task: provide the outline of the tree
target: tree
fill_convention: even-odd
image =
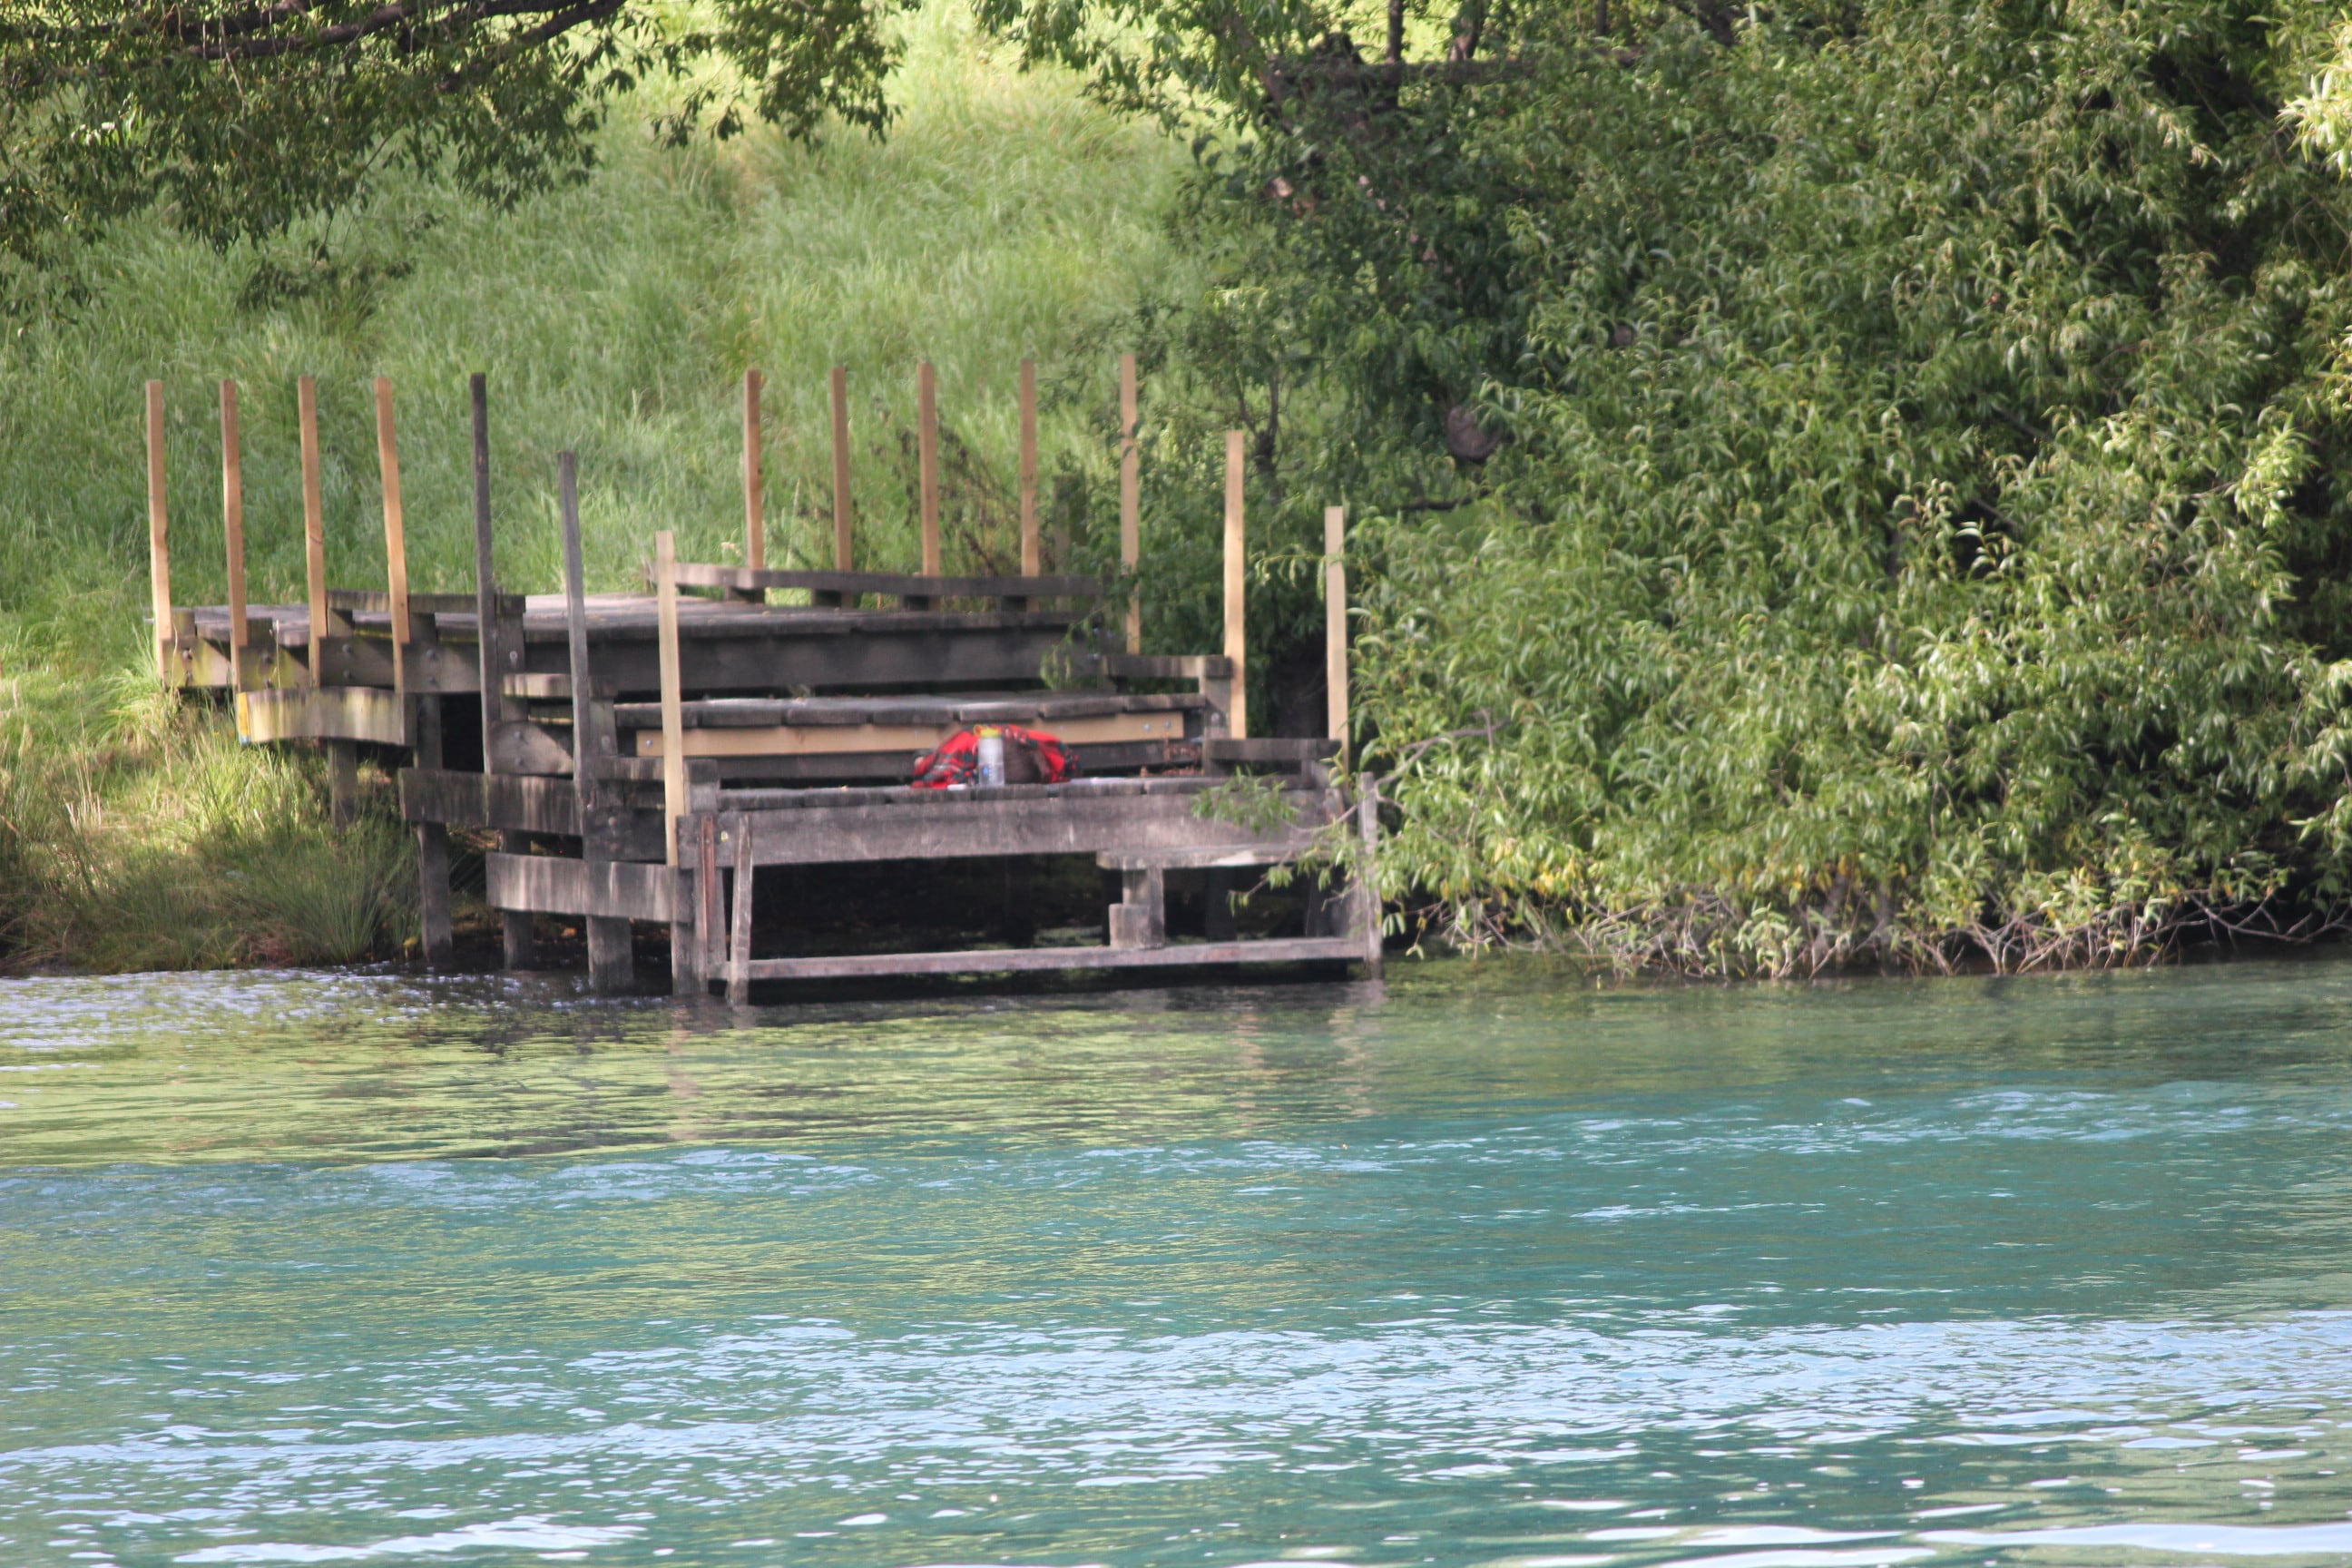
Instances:
[[[681,76],[716,59],[734,67],[733,88],[691,87],[661,127],[675,137],[701,123],[728,135],[754,115],[811,138],[827,114],[877,132],[890,117],[883,85],[896,57],[884,23],[899,0],[716,0],[695,26],[656,0],[148,0],[127,7],[95,0],[0,0],[0,253],[19,269],[46,263],[129,214],[161,205],[185,229],[218,245],[278,234],[304,216],[343,209],[362,198],[373,175],[394,162],[444,174],[471,194],[504,205],[581,173],[593,163],[594,134],[609,100],[653,73]]]

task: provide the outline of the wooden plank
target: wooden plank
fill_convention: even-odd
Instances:
[[[1094,578],[1068,574],[1013,577],[755,569],[718,563],[679,563],[677,581],[682,587],[713,587],[735,590],[803,589],[821,593],[930,599],[1043,596],[1100,597],[1103,588]]]
[[[1139,571],[1139,395],[1136,357],[1132,353],[1121,355],[1119,363],[1121,445],[1119,464],[1120,555],[1122,568],[1129,582],[1129,596],[1125,623],[1125,648],[1130,656],[1141,652],[1141,605],[1135,581]]]
[[[1153,867],[1167,869],[1244,868],[1280,865],[1297,857],[1296,847],[1218,844],[1158,850],[1112,849],[1097,854],[1097,864],[1106,869],[1123,872]]]
[[[1035,361],[1024,357],[1019,365],[1019,543],[1022,576],[1034,579],[1042,574],[1042,552],[1037,513],[1039,454],[1038,447]]]
[[[664,759],[666,863],[677,866],[677,820],[688,808],[678,635],[674,532],[665,530],[656,533],[656,563],[661,606],[660,654],[661,696],[660,753]]]
[[[920,571],[924,575],[937,576],[942,574],[940,502],[939,440],[936,370],[927,360],[918,366],[919,521],[920,524]]]
[[[152,379],[146,384],[147,493],[150,532],[151,599],[156,666],[160,679],[175,684],[180,675],[174,637],[170,571],[166,494],[166,428],[163,383]]]
[[[1228,431],[1226,441],[1223,543],[1224,653],[1232,672],[1232,687],[1227,715],[1230,733],[1235,738],[1247,735],[1245,601],[1246,579],[1244,525],[1244,432]]]
[[[548,837],[578,837],[583,830],[576,795],[568,779],[509,775],[486,775],[466,772],[404,768],[397,776],[402,815],[408,821],[436,821],[454,826],[509,829]]]
[[[1321,738],[1257,737],[1254,738],[1211,738],[1202,742],[1203,760],[1222,763],[1297,764],[1328,760],[1337,753],[1337,742]]]
[[[1084,662],[1093,669],[1113,679],[1149,679],[1190,680],[1230,679],[1234,668],[1223,655],[1140,655],[1114,653],[1097,656]]]
[[[1194,816],[1187,795],[1065,795],[1034,800],[994,790],[961,792],[937,805],[813,805],[770,813],[739,807],[747,818],[759,818],[761,864],[812,864],[887,859],[929,859],[1003,855],[1096,854],[1116,849],[1137,851],[1244,843],[1303,849],[1339,810],[1336,795],[1325,791],[1285,792],[1294,816],[1286,827],[1259,836],[1243,832],[1235,825]]]
[[[830,371],[834,486],[835,566],[841,574],[852,571],[854,563],[853,542],[854,521],[851,484],[851,461],[849,443],[849,419],[845,367],[835,365]]]
[[[485,856],[486,901],[493,908],[614,920],[660,921],[692,920],[692,873],[673,867],[623,861],[594,862],[552,856],[526,856],[492,852]]]
[[[699,758],[689,757],[690,763],[714,767],[730,784],[873,783],[879,780],[903,784],[911,777],[911,762],[919,752],[896,748],[888,751]],[[1142,769],[1195,766],[1199,763],[1198,742],[1186,741],[1076,744],[1071,748],[1085,776],[1098,777]]]
[[[1120,968],[1173,968],[1226,964],[1352,961],[1360,958],[1360,944],[1350,936],[1178,944],[1156,948],[1068,947],[988,950],[949,952],[850,955],[755,960],[746,963],[746,982],[829,979],[858,979],[919,975],[1103,970]]]
[[[636,730],[635,754],[641,757],[692,757],[804,756],[862,752],[903,752],[908,756],[931,749],[968,726],[966,721],[951,720],[934,722],[698,728],[682,731],[679,751],[671,751],[667,728]],[[1069,743],[1093,744],[1185,739],[1185,721],[1181,711],[1127,713],[1081,717],[1053,722],[1051,733]]]
[[[1383,967],[1382,907],[1375,875],[1379,835],[1377,775],[1367,775],[1355,810],[1363,862],[1352,879],[1354,930],[1349,939],[1361,943],[1361,956],[1370,979],[1381,979]]]
[[[382,689],[336,686],[296,687],[243,692],[236,695],[239,735],[252,744],[306,741],[349,741],[403,747],[412,743],[400,696]]]
[[[411,614],[451,618],[449,629],[471,635],[478,632],[473,618],[478,612],[478,595],[474,593],[410,593],[404,600]],[[380,629],[388,635],[394,597],[387,592],[330,588],[326,595],[330,611],[377,617]],[[494,613],[502,616],[520,616],[529,607],[529,595],[500,594],[494,595]]]
[[[762,458],[761,374],[756,369],[746,369],[743,388],[743,449],[742,467],[745,514],[745,564],[755,571],[765,567],[765,541]]]
[[[1340,757],[1346,756],[1349,732],[1349,697],[1347,626],[1348,597],[1344,552],[1346,512],[1343,507],[1333,506],[1325,511],[1325,574],[1327,683],[1327,735],[1339,745]]]
[[[374,384],[380,471],[383,490],[383,521],[389,584],[394,690],[405,692],[407,647],[412,639],[404,541],[404,531],[392,384],[388,377],[377,376]]]
[[[247,657],[251,635],[247,613],[240,437],[236,386],[233,379],[220,382],[220,422],[222,439],[223,514],[226,555],[230,659],[235,674],[235,689],[242,692],[252,683]]]
[[[569,778],[575,772],[571,749],[547,727],[527,721],[500,721],[493,723],[485,742],[490,773]]]
[[[1072,719],[1136,712],[1161,713],[1200,710],[1206,701],[1195,693],[1147,693],[1082,689],[1059,691],[845,695],[775,698],[719,698],[691,700],[681,705],[686,728],[765,728],[780,726],[843,726],[867,723],[1009,723],[1044,726]],[[661,718],[658,703],[627,702],[615,704],[616,723],[628,731],[657,728]],[[1318,755],[1328,752],[1328,742],[1309,741],[1288,743],[1316,747]]]
[[[298,378],[298,416],[303,501],[307,603],[310,640],[306,662],[307,684],[315,687],[321,683],[323,642],[331,631],[331,612],[328,605],[320,452],[315,376],[305,374]]]

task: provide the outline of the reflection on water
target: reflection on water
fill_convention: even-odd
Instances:
[[[2352,963],[2320,961],[2084,978],[1858,984],[1821,990],[1603,989],[1528,967],[1431,966],[1390,985],[1185,990],[761,1010],[593,1003],[555,984],[299,975],[0,983],[0,1563],[801,1564],[1494,1564],[1500,1568],[2352,1561]]]

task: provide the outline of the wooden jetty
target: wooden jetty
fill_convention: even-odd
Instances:
[[[1037,525],[1034,369],[1023,363],[1020,575],[954,576],[941,571],[935,379],[920,374],[921,571],[906,574],[856,567],[845,373],[833,372],[835,567],[771,571],[765,563],[758,372],[744,380],[744,564],[678,563],[667,531],[654,536],[645,594],[586,594],[573,455],[558,460],[564,579],[557,594],[511,595],[495,578],[485,378],[472,377],[476,590],[468,595],[409,591],[392,385],[375,383],[386,560],[384,589],[335,589],[326,584],[315,386],[299,385],[308,578],[303,605],[248,605],[236,385],[220,384],[227,605],[182,607],[171,598],[162,384],[146,389],[156,667],[168,684],[231,699],[247,742],[325,747],[339,819],[355,810],[358,748],[372,747],[396,769],[400,809],[417,835],[423,953],[437,963],[451,950],[449,830],[481,836],[488,904],[501,913],[506,964],[533,967],[536,915],[580,921],[596,990],[632,986],[632,921],[668,927],[674,989],[744,1000],[753,982],[1284,962],[1381,963],[1379,903],[1364,883],[1310,887],[1297,935],[1237,939],[1227,898],[1236,876],[1290,862],[1338,834],[1368,860],[1377,836],[1374,801],[1349,795],[1333,766],[1344,749],[1347,679],[1340,511],[1327,516],[1330,725],[1324,739],[1251,737],[1244,679],[1242,435],[1228,437],[1223,652],[1145,656],[1132,603],[1114,637],[1099,584],[1045,572]],[[1118,880],[1104,944],[825,955],[754,952],[756,874],[766,867],[1087,855]],[[908,786],[913,760],[964,729],[1006,723],[1054,733],[1081,764],[1068,782],[940,789]],[[1132,356],[1121,363],[1121,551],[1130,581],[1139,563],[1137,391]],[[1206,940],[1171,941],[1165,914],[1170,874],[1206,877],[1211,895]],[[1220,812],[1209,795],[1250,773],[1252,810]]]

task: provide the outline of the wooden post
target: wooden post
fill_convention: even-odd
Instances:
[[[474,528],[477,578],[478,663],[483,772],[493,773],[494,734],[502,717],[503,666],[498,635],[486,376],[478,372],[469,377],[473,452]]]
[[[314,689],[322,684],[323,651],[330,626],[323,528],[321,468],[315,377],[306,374],[298,379],[298,409],[303,497],[306,586],[310,637],[307,683]]]
[[[1358,805],[1358,826],[1364,863],[1354,878],[1356,931],[1364,942],[1363,957],[1368,979],[1380,980],[1383,968],[1381,906],[1373,874],[1378,843],[1378,778],[1365,774]]]
[[[406,696],[406,657],[411,636],[404,521],[392,384],[388,377],[378,376],[374,384],[380,468],[383,501],[383,520],[390,597],[395,695]]]
[[[1339,743],[1341,763],[1344,767],[1349,747],[1349,697],[1347,621],[1348,599],[1344,551],[1346,509],[1338,506],[1327,508],[1325,515],[1325,584],[1327,635],[1327,736]]]
[[[922,362],[918,372],[919,498],[920,515],[921,574],[934,576],[942,574],[940,506],[939,443],[935,368],[929,362]]]
[[[1036,576],[1043,571],[1037,514],[1039,455],[1038,450],[1035,363],[1033,358],[1024,358],[1019,367],[1019,512],[1021,575]]]
[[[678,639],[677,566],[674,532],[666,530],[656,532],[658,656],[662,737],[666,864],[674,870],[680,867],[678,822],[691,809],[683,742],[681,670]],[[692,995],[699,982],[695,921],[686,920],[670,921],[673,994]]]
[[[490,455],[486,375],[478,372],[469,377],[473,447],[478,681],[484,774],[497,772],[495,737],[499,724],[524,717],[521,703],[504,695],[504,678],[510,664],[499,615],[490,485]],[[535,963],[534,915],[528,910],[501,910],[502,961],[508,970],[530,969]],[[528,834],[502,829],[498,839],[501,853],[527,854],[530,843]]]
[[[1121,438],[1119,474],[1121,564],[1131,584],[1139,567],[1139,392],[1135,354],[1123,354],[1119,362]],[[1141,652],[1141,617],[1139,599],[1131,587],[1126,619],[1126,651],[1135,655]]]
[[[159,380],[146,382],[147,479],[151,558],[151,601],[154,625],[154,645],[159,678],[167,683],[175,681],[175,642],[171,593],[166,497],[166,428],[163,383]]]
[[[234,380],[225,379],[220,384],[224,521],[226,555],[230,650],[234,689],[240,692],[249,689],[249,635],[246,574],[240,440],[236,388]]]
[[[1226,441],[1224,513],[1224,651],[1232,665],[1232,692],[1229,721],[1232,737],[1246,738],[1245,610],[1244,468],[1244,432],[1228,431]]]
[[[559,453],[559,492],[564,561],[566,609],[573,714],[574,780],[582,822],[583,859],[593,862],[609,859],[609,837],[601,816],[602,797],[594,774],[595,739],[598,730],[585,618],[583,555],[577,495],[576,454],[569,450]],[[626,919],[592,916],[585,918],[591,988],[603,994],[627,991],[634,981],[630,928]]]
[[[658,653],[661,721],[664,752],[663,768],[667,865],[678,866],[677,821],[688,805],[686,761],[683,752],[681,675],[678,643],[677,600],[674,533],[666,530],[656,533]]]
[[[420,882],[420,916],[422,953],[429,965],[446,962],[454,944],[447,826],[437,822],[419,822],[415,826]],[[416,697],[412,753],[418,769],[440,770],[444,764],[440,698],[434,693]]]
[[[849,418],[845,367],[835,365],[831,371],[835,540],[835,570],[842,572],[853,571],[853,507],[851,489],[851,458],[849,443]]]
[[[761,410],[762,376],[757,369],[745,372],[743,393],[743,478],[746,534],[744,560],[746,565],[755,570],[765,568]]]
[[[735,853],[734,903],[731,910],[728,975],[728,1002],[740,1007],[748,1003],[756,865],[750,816],[735,818]]]

